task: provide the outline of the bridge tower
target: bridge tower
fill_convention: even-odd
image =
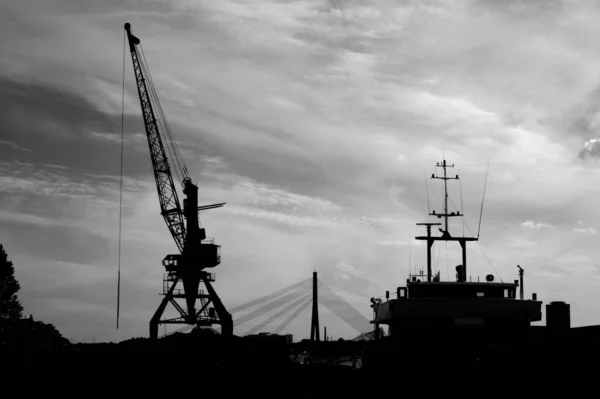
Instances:
[[[317,274],[316,270],[313,274],[313,288],[312,309],[311,332],[311,341],[315,341],[320,342],[320,334],[318,308],[318,293]]]

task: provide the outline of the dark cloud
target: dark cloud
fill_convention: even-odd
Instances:
[[[570,134],[576,135],[582,138],[588,139],[599,135],[598,126],[598,122],[600,115],[600,86],[596,86],[585,93],[583,97],[578,99],[566,110],[562,112],[563,121],[562,121],[564,130]],[[585,147],[582,151],[587,151]]]
[[[111,256],[110,247],[108,240],[98,235],[93,234],[88,231],[75,227],[45,226],[15,223],[4,221],[2,229],[7,237],[7,243],[18,253],[25,253],[38,260],[51,260],[83,264],[105,260]]]
[[[0,155],[4,161],[12,161],[16,160],[38,164],[54,164],[72,169],[73,173],[118,174],[120,170],[120,149],[118,143],[95,138],[94,133],[121,132],[121,121],[118,117],[106,115],[81,96],[63,87],[22,82],[5,77],[0,79],[0,102],[4,105],[0,110],[0,118],[2,122],[2,137],[20,147],[27,148],[30,152],[25,153],[6,146],[0,146]],[[148,176],[148,163],[143,159],[149,156],[136,150],[132,152],[131,147],[126,149],[125,168],[128,176]],[[143,125],[138,116],[126,116],[127,135],[132,131],[143,131]]]
[[[294,192],[306,195],[317,195],[324,198],[335,200],[336,192],[343,191],[346,196],[351,188],[351,184],[342,189],[341,186],[351,181],[352,174],[360,169],[360,164],[331,160],[319,160],[312,158],[309,153],[302,156],[293,156],[268,148],[254,149],[251,154],[240,148],[221,148],[223,154],[228,160],[232,171],[243,176]],[[336,172],[341,172],[341,175],[336,175]],[[213,153],[219,154],[220,150]]]
[[[50,141],[58,137],[66,138],[76,136],[80,136],[87,130],[95,130],[109,126],[111,130],[116,128],[116,121],[98,111],[84,99],[62,87],[55,86],[51,84],[40,85],[40,84],[22,82],[3,76],[0,81],[0,98],[4,105],[2,117],[6,124],[4,129],[9,137],[29,136],[33,134]]]
[[[40,223],[64,225],[68,223],[84,222],[89,221],[90,216],[105,213],[111,214],[111,208],[117,209],[120,184],[120,177],[113,175],[96,175],[58,165],[45,164],[37,165],[32,163],[14,162],[0,163],[0,179],[3,183],[0,191],[2,195],[0,204],[17,219],[22,218],[24,223],[34,223],[35,218]],[[141,190],[146,191],[146,187],[151,181],[151,176],[146,177],[146,183],[142,180],[135,180],[125,176],[123,182],[123,188],[126,201],[123,205],[122,212],[124,217],[130,217],[135,211],[135,204],[127,202],[128,195],[133,195]]]
[[[173,11],[174,9],[170,2],[158,0],[145,0],[142,7],[139,0],[105,0],[100,2],[92,0],[53,0],[41,3],[36,0],[21,0],[15,1],[9,0],[7,4],[7,9],[11,8],[24,10],[31,9],[36,9],[40,11],[57,13],[62,14],[99,14],[107,12],[113,13],[117,11],[124,12],[141,12],[168,13]]]
[[[600,140],[596,139],[589,139],[585,144],[578,154],[579,158],[584,159],[584,160],[589,158],[596,159],[600,158]]]

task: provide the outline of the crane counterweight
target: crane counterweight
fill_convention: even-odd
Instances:
[[[221,325],[221,334],[226,335],[233,335],[233,320],[210,283],[214,281],[214,275],[203,270],[218,266],[221,260],[220,247],[214,243],[214,239],[206,237],[205,229],[200,227],[199,211],[223,206],[225,203],[198,207],[198,188],[188,175],[186,167],[173,139],[156,94],[143,53],[138,51],[141,40],[132,34],[130,22],[125,25],[136,81],[160,205],[161,213],[180,253],[166,256],[162,261],[166,271],[163,282],[163,292],[164,298],[150,322],[150,338],[158,338],[158,325],[182,323],[200,326]],[[184,198],[182,210],[161,134],[161,128],[166,135],[166,144],[171,146],[170,153],[176,162],[174,166],[181,172]],[[180,317],[166,320],[160,320],[169,302],[180,313]],[[175,299],[184,297],[186,302],[185,310]],[[180,281],[183,286],[183,292],[179,289],[175,292],[175,287]],[[200,300],[201,308],[196,312],[196,300]],[[201,283],[205,286],[208,294],[199,288]],[[208,308],[211,303],[215,308]]]

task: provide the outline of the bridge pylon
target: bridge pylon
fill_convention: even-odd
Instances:
[[[319,342],[320,340],[319,316],[318,311],[318,293],[317,274],[316,270],[313,274],[313,285],[312,308],[311,331],[311,341],[315,341]]]

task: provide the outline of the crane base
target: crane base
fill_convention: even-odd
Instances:
[[[181,288],[177,288],[178,283],[183,280],[175,271],[165,273],[163,283],[163,298],[158,308],[150,322],[150,339],[157,339],[160,325],[171,324],[183,324],[192,325],[200,327],[211,327],[216,324],[221,325],[221,334],[226,335],[233,335],[233,325],[231,315],[228,313],[218,315],[214,307],[208,307],[212,303],[221,302],[214,289],[210,283],[215,281],[214,273],[200,272],[200,289],[196,292],[186,292],[181,283]],[[193,307],[191,312],[177,302],[178,299],[190,300],[188,299],[198,300],[200,307],[197,311]],[[179,312],[179,317],[160,320],[169,303]],[[206,290],[202,289],[203,284]]]

